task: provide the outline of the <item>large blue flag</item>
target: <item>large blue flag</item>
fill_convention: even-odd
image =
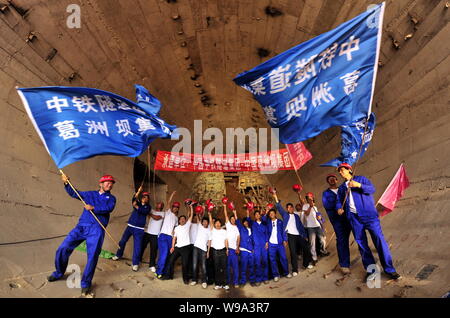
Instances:
[[[362,14],[330,31],[298,45],[250,70],[240,74],[234,79],[235,83],[250,91],[254,97],[262,106],[269,124],[279,130],[281,142],[288,144],[299,142],[315,136],[330,127],[348,124],[370,114],[377,69],[384,9],[384,3],[372,7]]]
[[[363,156],[366,151],[373,136],[376,123],[376,119],[374,113],[371,113],[368,123],[366,117],[347,125],[343,125],[341,129],[341,151],[340,156],[320,166],[330,166],[337,167],[343,162],[353,165],[358,159],[358,153],[361,151],[359,158]],[[367,130],[365,128],[367,122]],[[366,133],[364,134],[365,129]],[[361,148],[362,141],[363,143]]]
[[[154,115],[159,116],[159,113],[162,106],[161,102],[155,97],[144,87],[140,85],[135,84],[136,92],[136,96],[137,102],[139,106],[145,109],[149,112]]]
[[[74,162],[98,155],[116,155],[134,157],[138,156],[145,151],[150,143],[156,138],[169,138],[176,127],[168,124],[139,105],[121,96],[108,92],[96,89],[76,87],[40,87],[36,88],[18,88],[18,92],[30,118],[50,155],[55,162],[58,168],[62,168]]]

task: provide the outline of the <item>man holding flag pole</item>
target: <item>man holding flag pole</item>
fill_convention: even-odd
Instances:
[[[55,260],[56,271],[47,278],[51,282],[61,279],[64,275],[72,250],[86,239],[88,259],[81,283],[82,295],[88,295],[105,234],[105,232],[118,248],[121,248],[106,229],[109,219],[109,215],[115,207],[116,199],[110,192],[115,182],[111,175],[105,175],[99,181],[100,191],[78,192],[61,169],[74,162],[100,155],[114,155],[134,157],[141,155],[155,138],[169,138],[176,127],[167,124],[155,114],[160,108],[160,103],[142,87],[137,87],[139,104],[113,93],[91,88],[75,87],[38,87],[36,88],[16,88],[27,112],[46,149],[59,169],[68,194],[82,201],[84,209],[78,223],[57,250]]]

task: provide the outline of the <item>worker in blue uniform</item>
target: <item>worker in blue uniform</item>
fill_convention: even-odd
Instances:
[[[252,287],[256,287],[256,280],[254,266],[254,242],[253,238],[254,234],[251,229],[250,224],[247,218],[243,218],[242,221],[237,218],[237,213],[234,209],[234,215],[236,219],[236,224],[238,228],[240,235],[239,251],[240,257],[240,277],[239,284],[241,288],[244,287],[248,280]]]
[[[239,281],[239,257],[240,249],[239,251],[240,241],[240,233],[239,229],[236,224],[237,218],[235,214],[232,214],[229,218],[228,216],[226,204],[224,204],[224,212],[226,233],[228,245],[227,262],[227,269],[226,267],[227,279],[228,285],[233,285],[234,287],[238,287]]]
[[[90,292],[92,281],[105,235],[104,231],[89,211],[93,212],[105,228],[108,225],[110,214],[116,206],[116,198],[110,193],[115,182],[114,178],[110,175],[105,175],[99,181],[99,191],[92,191],[78,192],[86,204],[78,223],[72,231],[68,235],[56,251],[55,262],[56,270],[48,277],[48,281],[51,282],[61,279],[65,273],[68,265],[69,258],[75,248],[86,240],[87,252],[87,263],[81,281],[82,295],[86,295]],[[69,178],[63,174],[62,179],[65,185],[65,189],[70,196],[76,199],[80,199],[69,184]]]
[[[374,202],[373,196],[375,189],[370,180],[363,176],[353,176],[352,167],[346,163],[342,163],[338,168],[338,172],[346,181],[338,188],[338,199],[336,203],[336,209],[339,215],[345,214],[351,225],[353,233],[361,254],[363,264],[367,272],[366,276],[366,280],[374,279],[376,274],[375,269],[368,271],[370,265],[376,264],[374,257],[368,245],[366,230],[368,231],[377,250],[384,272],[392,279],[396,280],[401,277],[395,270],[390,252],[389,247],[383,235],[379,218]],[[348,188],[350,188],[347,198],[346,195]]]
[[[351,227],[349,221],[345,215],[339,215],[336,210],[336,203],[338,196],[338,181],[337,176],[333,174],[329,174],[326,178],[329,188],[322,193],[322,202],[335,233],[336,237],[336,245],[340,268],[343,274],[350,274],[350,257],[349,240],[351,231]]]
[[[281,275],[289,278],[293,276],[289,273],[288,262],[286,255],[285,247],[287,247],[288,243],[287,233],[284,229],[283,222],[276,217],[276,210],[273,208],[269,210],[269,219],[267,223],[268,235],[268,251],[271,269],[275,282],[279,281],[280,273],[278,267],[277,258],[281,264],[282,271]]]
[[[254,247],[253,261],[254,261],[255,278],[256,286],[260,286],[262,283],[267,284],[269,283],[268,274],[269,267],[268,260],[268,240],[267,219],[266,215],[262,216],[259,210],[254,210],[254,215],[255,221],[251,220],[249,214],[250,212],[247,208],[247,217],[246,219],[252,231]]]
[[[274,190],[273,195],[277,209],[280,213],[283,219],[283,230],[287,235],[291,259],[292,273],[293,277],[298,275],[298,257],[297,252],[301,249],[302,255],[303,268],[312,268],[311,262],[312,260],[310,244],[307,240],[308,236],[307,232],[302,223],[299,215],[294,213],[294,206],[290,203],[286,204],[287,212],[282,206],[279,199],[278,199],[276,190]]]
[[[129,219],[127,226],[119,243],[120,248],[117,250],[116,255],[111,258],[115,261],[122,258],[126,244],[130,237],[133,236],[133,244],[132,267],[132,271],[138,271],[141,255],[142,242],[144,235],[144,230],[147,217],[151,210],[151,206],[149,204],[150,194],[147,192],[142,193],[142,185],[133,196],[132,201],[133,210]]]

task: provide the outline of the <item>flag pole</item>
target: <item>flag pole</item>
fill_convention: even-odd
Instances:
[[[118,248],[120,248],[119,244],[118,244],[107,230],[94,213],[90,210],[88,210],[105,232]],[[70,180],[68,178],[67,181],[68,183],[72,189],[76,194],[80,200],[84,205],[88,205],[86,203],[74,186],[72,184]],[[62,175],[67,177],[61,168],[59,171],[61,174]]]

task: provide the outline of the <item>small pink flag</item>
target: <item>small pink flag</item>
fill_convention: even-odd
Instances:
[[[405,189],[410,185],[403,163],[401,166],[381,197],[378,202],[380,204],[385,208],[381,213],[381,217],[393,211],[396,203],[403,195]]]
[[[289,154],[295,170],[297,170],[301,167],[307,162],[312,159],[312,154],[311,154],[303,143],[304,142],[297,142],[299,143],[290,144],[286,144]]]

